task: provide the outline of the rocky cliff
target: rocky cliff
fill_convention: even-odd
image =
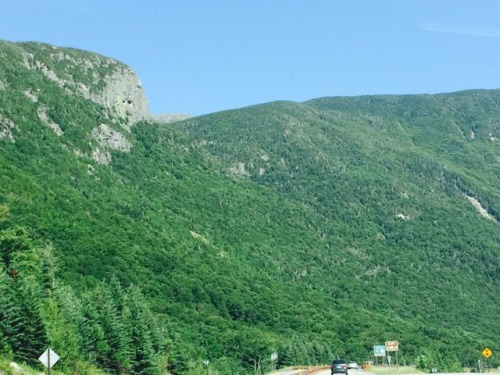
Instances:
[[[14,95],[22,89],[19,100],[28,101],[37,114],[40,121],[53,130],[58,137],[64,138],[65,130],[72,126],[82,127],[90,124],[79,124],[77,117],[68,124],[61,120],[62,116],[56,116],[54,107],[63,102],[73,103],[72,97],[78,97],[92,103],[96,108],[95,122],[86,134],[96,142],[90,155],[101,164],[108,164],[111,160],[110,149],[127,152],[132,148],[127,136],[135,122],[149,119],[148,103],[140,81],[131,68],[111,58],[104,57],[97,54],[70,48],[62,48],[40,43],[12,43],[0,41],[0,94]],[[15,119],[9,117],[9,113],[0,109],[0,137],[11,142],[16,142],[16,134],[20,129]],[[49,95],[56,90],[59,98],[68,98],[63,100],[48,100]],[[82,151],[75,148],[75,153],[82,156]]]

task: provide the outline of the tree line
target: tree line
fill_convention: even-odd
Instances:
[[[0,209],[0,307],[0,355],[14,360],[37,366],[39,357],[49,346],[60,356],[62,369],[75,373],[84,373],[93,368],[99,368],[105,371],[120,374],[157,374],[167,369],[169,347],[166,336],[157,318],[152,312],[140,288],[136,285],[122,286],[116,276],[77,296],[72,287],[62,284],[56,277],[57,263],[51,246],[34,240],[25,228],[7,225],[8,209],[3,205]]]

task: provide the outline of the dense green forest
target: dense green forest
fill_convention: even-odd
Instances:
[[[361,362],[373,358],[373,347],[391,339],[400,341],[399,362],[456,371],[476,364],[485,346],[496,352],[500,298],[500,90],[480,90],[436,95],[378,96],[315,99],[305,103],[277,102],[211,114],[168,124],[142,120],[128,130],[127,119],[108,106],[73,90],[85,84],[97,97],[107,82],[102,80],[121,64],[88,52],[39,44],[0,42],[0,304],[0,356],[35,365],[38,357],[48,345],[61,355],[60,369],[77,373],[108,372],[124,374],[205,374],[207,359],[213,374],[238,374],[271,369],[270,353],[278,353],[277,366],[329,363],[336,355]],[[131,143],[130,149],[106,147],[94,134],[103,123]],[[109,164],[95,157],[95,150],[107,150]],[[82,68],[89,59],[98,67],[89,71]]]

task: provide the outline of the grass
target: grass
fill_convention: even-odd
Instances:
[[[17,363],[16,364],[21,370],[19,371],[10,365],[13,361],[9,359],[4,357],[0,357],[0,374],[9,375],[37,375],[47,373],[47,369],[36,369],[25,364],[21,364]],[[51,369],[51,375],[63,375],[70,372],[74,373],[78,373],[82,375],[106,375],[105,372],[85,362],[80,362],[77,371],[72,371],[68,370],[64,371],[60,369]]]
[[[4,373],[6,375],[10,375],[18,373],[17,369],[13,367],[9,364],[13,362],[14,361],[4,358],[0,358],[0,373]],[[17,365],[22,369],[22,373],[28,375],[37,374],[41,372],[42,371],[36,370],[25,365]]]

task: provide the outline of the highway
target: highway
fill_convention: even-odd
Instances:
[[[266,375],[331,375],[331,371],[329,366],[317,366],[315,367],[296,367],[288,369],[283,369],[270,372]],[[348,375],[374,375],[374,373],[366,372],[363,370],[349,370]],[[472,373],[441,373],[438,375],[472,375]],[[417,372],[414,374],[417,375]]]
[[[329,366],[315,366],[311,367],[307,367],[299,368],[301,367],[296,367],[289,369],[284,369],[278,370],[268,373],[268,375],[326,375],[330,375],[331,371]],[[368,375],[362,370],[354,370],[350,369],[348,375]]]

